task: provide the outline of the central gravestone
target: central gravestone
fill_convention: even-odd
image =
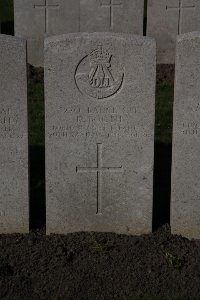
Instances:
[[[131,234],[139,234],[151,232],[152,220],[153,162],[155,79],[155,42],[151,39],[132,35],[96,33],[97,34],[72,34],[47,39],[45,46],[45,79],[46,101],[46,163],[47,205],[47,233],[64,233],[80,231],[101,231]]]

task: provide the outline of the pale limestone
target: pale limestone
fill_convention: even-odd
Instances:
[[[144,1],[140,0],[80,0],[81,5],[80,14],[80,30],[83,32],[108,32],[133,33],[143,35],[143,27],[144,5]]]
[[[147,28],[147,35],[152,37],[156,39],[157,47],[157,63],[162,64],[174,64],[175,60],[175,48],[177,35],[183,33],[200,30],[200,1],[198,0],[148,0]]]
[[[29,229],[29,208],[28,185],[28,137],[27,114],[27,91],[26,68],[26,43],[24,40],[4,35],[0,35],[0,85],[1,89],[0,96],[0,101],[1,105],[0,112],[0,195],[0,233],[26,233]]]
[[[139,34],[143,35],[143,25],[144,1],[138,0],[14,0],[15,35],[24,38],[28,40],[28,62],[36,67],[42,67],[43,65],[44,38],[49,36],[77,32],[85,32],[104,31],[123,32]]]
[[[80,15],[80,7],[79,0],[14,0],[14,8],[15,30],[15,35],[21,37],[28,39],[28,62],[36,67],[43,66],[44,37],[65,33],[72,32],[78,32],[80,25],[79,21]]]
[[[139,234],[151,232],[152,224],[153,166],[154,140],[155,65],[155,42],[149,38],[125,34],[98,33],[90,34],[72,34],[46,39],[45,48],[46,140],[46,189],[47,233],[64,233],[83,231],[100,231],[130,234]]]
[[[188,238],[200,239],[200,188],[199,184],[200,180],[200,165],[199,161],[200,139],[200,102],[199,98],[200,92],[200,42],[200,32],[195,32],[182,35],[178,38],[177,44],[176,65],[175,97],[174,110],[173,150],[172,185],[171,214],[171,223],[172,233],[180,234]]]

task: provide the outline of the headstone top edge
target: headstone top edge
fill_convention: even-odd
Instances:
[[[10,42],[8,41],[12,42],[15,42],[20,43],[26,45],[26,39],[14,36],[2,34],[0,34],[0,39],[1,43],[3,41]]]
[[[126,33],[121,33],[103,32],[99,32],[89,33],[83,32],[85,33],[73,33],[58,35],[53,36],[45,38],[45,39],[44,43],[45,47],[52,43],[57,43],[61,42],[65,40],[76,39],[82,39],[103,38],[108,39],[110,38],[123,39],[126,41],[131,41],[136,43],[139,42],[141,43],[142,42],[147,44],[156,46],[156,44],[155,39],[150,37],[132,34]]]
[[[193,31],[195,32],[190,32],[178,35],[177,38],[177,43],[181,43],[183,41],[196,39],[197,37],[197,39],[200,38],[200,31]]]

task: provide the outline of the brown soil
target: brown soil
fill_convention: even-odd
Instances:
[[[157,84],[163,83],[163,84],[167,83],[168,84],[174,84],[175,67],[174,65],[170,64],[166,64],[164,65],[160,64],[158,65],[157,66]]]
[[[177,236],[171,235],[169,227],[165,226],[155,233],[138,237],[119,235],[108,233],[75,233],[64,236],[58,235],[47,236],[42,232],[33,232],[27,235],[0,235],[0,298],[6,296],[10,299],[59,299],[75,300],[86,299],[90,300],[101,299],[135,299],[129,297],[146,295],[160,295],[162,300],[167,296],[171,298],[178,295],[182,299],[200,299],[200,243]]]

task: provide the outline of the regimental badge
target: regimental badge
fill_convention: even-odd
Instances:
[[[79,63],[76,69],[75,76],[76,85],[81,92],[93,98],[100,99],[98,100],[106,99],[114,95],[121,90],[123,84],[124,78],[124,73],[123,69],[118,62],[109,51],[104,49],[102,45],[99,45],[98,48],[93,51],[88,55],[83,58]]]

